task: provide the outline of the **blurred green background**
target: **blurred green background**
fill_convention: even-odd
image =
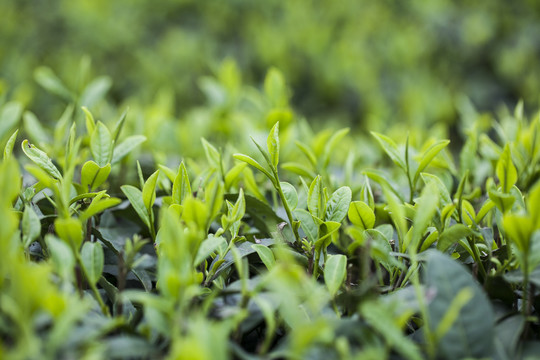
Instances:
[[[292,107],[312,122],[333,121],[363,129],[379,130],[391,124],[424,127],[437,123],[455,124],[458,117],[456,104],[465,94],[479,110],[492,110],[501,104],[513,106],[521,98],[528,107],[536,107],[540,86],[540,0],[452,1],[448,0],[410,1],[315,0],[311,1],[251,0],[210,1],[188,0],[50,0],[46,1],[2,0],[0,4],[0,91],[10,99],[19,101],[44,119],[56,119],[70,97],[78,97],[91,80],[103,76],[93,90],[107,92],[106,101],[114,105],[135,101],[142,106],[158,103],[160,95],[169,94],[173,117],[180,118],[188,109],[205,104],[213,89],[201,78],[219,73],[219,64],[225,59],[234,59],[244,84],[260,87],[270,66],[281,70],[290,88]],[[55,97],[37,84],[36,79],[46,78],[50,68],[69,90],[57,89],[65,103],[58,102]]]

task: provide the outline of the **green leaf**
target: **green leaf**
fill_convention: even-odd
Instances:
[[[239,163],[234,166],[229,170],[225,176],[225,188],[228,189],[235,184],[236,180],[238,179],[240,175],[246,167],[248,165],[245,163]]]
[[[313,181],[310,186],[308,194],[308,198],[307,203],[309,212],[314,216],[322,220],[324,217],[326,210],[326,201],[323,190],[322,185],[321,177],[317,176]]]
[[[210,165],[215,169],[220,170],[221,168],[221,156],[218,150],[211,144],[203,138],[201,139],[205,152],[205,154]]]
[[[22,219],[23,245],[25,249],[34,241],[40,236],[41,232],[41,225],[40,220],[38,216],[31,206],[25,206]]]
[[[63,83],[50,68],[46,67],[40,67],[35,70],[34,75],[36,82],[49,92],[58,96],[62,98],[67,101],[72,101],[73,97],[74,97],[72,93]]]
[[[21,145],[24,153],[37,165],[55,179],[60,180],[62,176],[59,171],[49,158],[46,153],[40,150],[33,145],[27,142],[29,140],[24,140]]]
[[[296,217],[300,222],[300,226],[305,233],[310,242],[314,243],[318,238],[318,231],[319,227],[317,223],[314,221],[313,217],[310,213],[305,210],[301,209],[295,209],[294,213]]]
[[[71,249],[67,244],[53,235],[49,234],[45,236],[45,242],[47,246],[51,261],[57,273],[64,279],[69,280],[73,277],[73,271],[75,267],[75,258]]]
[[[437,187],[440,197],[441,204],[444,206],[448,205],[453,203],[449,192],[446,186],[438,176],[427,173],[421,173],[420,175],[427,186],[430,183],[434,183]]]
[[[140,135],[134,135],[129,137],[128,137],[120,143],[114,147],[114,149],[111,163],[114,164],[120,162],[124,158],[132,151],[148,139],[144,136]]]
[[[440,356],[449,359],[476,358],[490,357],[493,351],[494,331],[494,314],[490,302],[481,288],[475,281],[470,273],[460,264],[448,256],[434,250],[429,250],[425,253],[427,257],[427,267],[425,273],[425,285],[435,290],[435,297],[428,305],[428,310],[431,330],[435,330],[441,325],[456,296],[462,289],[469,288],[472,292],[472,298],[464,306],[460,306],[459,315],[455,317],[452,325],[441,339],[438,339],[437,347]]]
[[[415,174],[413,183],[415,184],[423,170],[428,166],[438,153],[446,147],[450,142],[449,140],[442,140],[436,142],[430,147],[421,155],[421,159],[417,170]]]
[[[212,234],[210,234],[209,237],[202,242],[199,248],[193,264],[193,266],[198,266],[221,246],[224,244],[227,245],[226,239],[220,236],[216,237]]]
[[[297,208],[298,202],[298,195],[296,190],[294,186],[289,183],[285,182],[280,182],[280,185],[283,193],[285,197],[285,200],[291,211],[292,211]]]
[[[493,189],[489,189],[488,192],[489,199],[492,201],[503,214],[507,213],[512,207],[516,199],[512,194],[508,193],[504,193],[500,191]]]
[[[157,181],[159,174],[159,168],[148,178],[144,185],[142,192],[142,197],[144,205],[149,212],[154,204],[156,197],[156,191]]]
[[[120,117],[116,123],[115,126],[113,133],[113,140],[115,144],[116,144],[120,136],[120,134],[123,128],[126,118],[129,108],[125,108],[127,109],[120,115]],[[142,135],[137,135],[140,136]]]
[[[415,207],[416,210],[413,221],[413,227],[411,239],[411,245],[416,249],[417,249],[421,239],[436,213],[439,200],[439,193],[436,184],[430,183],[424,187]],[[405,242],[403,250],[408,248],[409,244]]]
[[[329,291],[331,297],[333,298],[345,280],[346,276],[347,259],[345,255],[339,255],[333,255],[329,256],[325,264],[324,271],[324,280],[327,287]]]
[[[233,154],[233,157],[238,160],[243,161],[252,166],[256,168],[263,173],[270,179],[274,182],[273,177],[267,170],[262,167],[262,165],[252,158],[246,155],[240,154]]]
[[[85,190],[89,188],[92,191],[98,187],[106,181],[111,171],[111,165],[109,162],[105,167],[101,167],[91,160],[88,160],[83,166],[81,170],[81,184]]]
[[[275,123],[275,124],[271,130],[269,135],[267,139],[267,145],[271,160],[274,167],[277,167],[279,160],[280,143],[279,142],[279,121]]]
[[[121,203],[121,200],[117,198],[111,198],[106,195],[105,190],[97,194],[93,199],[91,203],[86,210],[81,213],[80,218],[83,222],[95,215],[100,213],[107,209],[115,206]],[[107,196],[106,198],[103,197]]]
[[[372,209],[365,203],[361,201],[352,201],[350,205],[348,212],[348,217],[350,222],[355,225],[365,230],[373,228],[375,221],[375,215]]]
[[[75,218],[59,218],[55,220],[54,224],[56,232],[60,238],[66,242],[71,246],[73,251],[78,251],[83,240],[83,235],[82,224],[80,220]]]
[[[191,197],[187,197],[183,205],[182,217],[187,224],[202,229],[206,230],[207,222],[210,221],[209,216],[209,210],[207,205],[199,199]]]
[[[496,174],[500,182],[502,189],[503,193],[509,193],[512,186],[516,183],[518,178],[517,171],[512,161],[509,144],[507,144],[504,149],[497,163],[496,170]]]
[[[36,143],[42,147],[47,145],[45,144],[50,144],[50,141],[45,130],[38,119],[35,114],[29,111],[25,111],[23,115],[23,120],[25,132],[29,135],[32,141]]]
[[[9,102],[4,104],[0,112],[0,141],[2,141],[8,132],[18,124],[23,108],[21,104],[17,102]]]
[[[531,218],[527,216],[512,214],[506,214],[503,218],[503,228],[508,238],[513,241],[517,248],[521,252],[526,256],[528,255],[530,247],[530,239],[536,224],[534,224]]]
[[[330,156],[332,152],[335,148],[348,133],[349,133],[350,129],[349,128],[345,128],[340,130],[333,134],[327,142],[324,148],[322,159],[323,159],[322,163],[324,167],[328,166],[328,165],[330,161]]]
[[[312,167],[316,167],[317,165],[317,158],[311,149],[305,144],[299,141],[296,141],[295,143],[301,151],[302,151],[309,161]]]
[[[231,214],[231,218],[232,222],[236,222],[241,220],[243,217],[245,213],[246,205],[243,189],[240,189],[239,193],[238,198],[232,210]]]
[[[100,243],[96,242],[88,242],[88,241],[84,243],[81,252],[81,260],[85,275],[89,283],[96,284],[101,276],[104,266],[104,255],[103,250]]]
[[[393,140],[386,136],[375,132],[370,132],[376,139],[382,148],[395,164],[405,171],[407,171],[406,163],[405,163],[403,154],[401,154],[396,144]]]
[[[90,147],[92,155],[96,163],[101,167],[103,167],[110,163],[112,156],[112,148],[113,144],[111,135],[109,130],[102,122],[98,121],[94,130],[91,137]]]
[[[133,186],[129,185],[124,185],[120,188],[126,196],[133,207],[143,222],[148,227],[150,227],[150,219],[148,211],[143,200],[142,192],[137,188]]]
[[[110,78],[106,76],[102,76],[97,78],[88,84],[83,91],[80,97],[79,102],[80,104],[90,108],[91,107],[104,98],[106,94],[112,86],[112,82]]]
[[[17,129],[10,137],[7,142],[4,149],[4,154],[3,156],[4,160],[8,159],[11,155],[13,151],[16,140],[18,133],[19,130]]]
[[[336,190],[332,195],[326,205],[326,211],[325,220],[330,221],[340,222],[344,219],[348,212],[350,204],[351,204],[352,192],[350,188],[346,186],[343,186]]]
[[[465,237],[473,235],[474,233],[470,228],[462,224],[457,224],[445,229],[440,235],[437,244],[437,249],[442,252],[446,251],[454,244]]]
[[[173,203],[181,205],[186,197],[192,196],[192,192],[188,175],[187,170],[183,162],[182,162],[179,167],[178,171],[173,183],[172,193]]]
[[[85,121],[87,132],[90,135],[92,135],[95,129],[96,125],[94,118],[92,114],[89,110],[89,109],[83,106],[81,108],[85,114]]]
[[[274,255],[272,251],[269,247],[259,244],[254,244],[250,246],[257,252],[257,253],[269,271],[270,270],[275,266],[275,259]]]
[[[281,165],[281,169],[286,170],[292,172],[301,176],[303,176],[312,179],[316,177],[316,173],[307,167],[302,164],[294,162],[286,162]]]
[[[210,212],[209,214],[210,216],[208,220],[211,221],[219,214],[223,205],[224,199],[224,185],[222,181],[218,181],[215,177],[207,186],[205,190],[205,202]],[[207,224],[208,226],[211,224]]]

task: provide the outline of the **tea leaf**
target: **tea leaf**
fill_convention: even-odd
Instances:
[[[23,214],[22,221],[23,243],[24,248],[26,248],[35,240],[40,236],[41,232],[41,225],[40,220],[38,216],[31,206],[26,206]]]
[[[156,170],[147,180],[144,185],[142,192],[142,196],[143,204],[149,212],[154,204],[156,197],[156,189],[157,181],[159,173],[159,170]]]
[[[92,284],[96,284],[101,276],[103,271],[104,263],[104,255],[103,250],[100,243],[86,241],[81,250],[81,261],[83,266],[84,272],[88,281]]]
[[[72,93],[62,82],[50,68],[42,66],[36,69],[34,73],[34,77],[36,81],[40,85],[51,93],[59,96],[63,98],[64,100],[71,101],[74,97]]]
[[[350,188],[346,186],[342,186],[334,192],[326,205],[326,212],[325,219],[329,221],[341,222],[347,214],[349,209],[349,205],[351,204],[352,192]]]
[[[56,232],[61,239],[68,243],[71,247],[73,251],[78,251],[82,243],[83,237],[83,233],[81,221],[77,219],[73,218],[60,218],[55,220],[54,224]]]
[[[13,151],[16,140],[18,133],[19,130],[17,129],[10,137],[7,142],[5,146],[3,156],[4,160],[8,159],[11,155]]]
[[[95,105],[98,101],[102,100],[111,87],[112,86],[112,82],[110,78],[105,76],[102,76],[97,78],[87,85],[80,96],[79,103],[89,108]]]
[[[21,145],[24,153],[37,165],[55,179],[60,180],[62,176],[56,167],[46,153],[40,150],[33,145],[27,142],[29,140],[24,140]]]
[[[251,247],[256,251],[260,258],[263,262],[268,270],[271,270],[275,265],[275,259],[274,255],[272,251],[269,247],[263,245],[257,244],[252,244]]]
[[[226,239],[222,237],[216,237],[212,234],[201,243],[194,261],[193,266],[197,266],[199,265],[221,246],[226,245]]]
[[[192,196],[192,192],[188,175],[187,170],[183,162],[182,162],[179,167],[176,178],[174,179],[172,193],[173,202],[180,205],[184,200],[187,196]]]
[[[273,176],[265,169],[258,162],[252,158],[246,155],[240,154],[234,154],[233,157],[241,161],[243,161],[252,166],[256,168],[263,173],[270,179],[273,179]]]
[[[334,297],[346,278],[346,272],[347,260],[346,256],[342,255],[333,255],[329,256],[325,264],[324,271],[324,280],[327,287],[329,291],[331,297]]]
[[[280,182],[280,185],[284,195],[285,195],[285,199],[291,211],[295,209],[297,209],[296,208],[298,204],[298,195],[296,190],[294,186],[289,183],[285,182]]]
[[[146,208],[145,203],[143,200],[142,192],[134,186],[128,185],[124,185],[120,187],[122,191],[126,196],[136,212],[146,226],[150,227],[150,219],[147,207]]]
[[[350,205],[348,212],[348,217],[350,222],[364,230],[370,229],[374,227],[375,221],[375,215],[372,209],[365,203],[361,201],[352,201]]]
[[[420,175],[424,169],[428,166],[438,153],[446,147],[450,142],[449,140],[442,140],[436,142],[430,147],[421,155],[421,159],[418,167],[415,174],[414,178],[413,183],[416,183]]]
[[[273,127],[271,130],[269,135],[267,139],[267,145],[273,166],[277,167],[279,160],[280,143],[279,142],[279,120]]]
[[[318,219],[323,219],[326,211],[326,203],[322,186],[321,176],[317,176],[313,181],[310,186],[309,190],[307,203],[309,212],[314,216],[320,218]]]
[[[501,185],[503,193],[509,193],[512,186],[516,183],[518,178],[517,171],[512,161],[509,144],[507,144],[504,149],[497,163],[496,169],[496,173]]]
[[[444,230],[440,235],[437,244],[437,249],[442,252],[445,252],[448,248],[462,239],[473,234],[473,231],[468,227],[462,224],[456,224]]]
[[[146,136],[138,135],[135,135],[128,137],[120,143],[114,147],[112,159],[111,163],[114,164],[120,162],[124,158],[131,152],[136,148],[147,140]]]
[[[104,167],[111,161],[112,155],[112,138],[109,130],[102,122],[98,121],[94,130],[91,137],[90,147],[91,149],[92,155],[95,161],[100,167]]]
[[[92,191],[98,187],[106,181],[111,171],[111,165],[109,162],[105,167],[101,167],[94,162],[90,160],[83,165],[81,172],[81,184],[85,189],[89,189]]]
[[[375,132],[370,132],[376,139],[382,148],[395,164],[405,171],[407,168],[405,163],[403,154],[401,154],[397,147],[396,143],[393,140],[386,136]]]

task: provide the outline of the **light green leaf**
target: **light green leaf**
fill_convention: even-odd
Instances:
[[[236,222],[241,220],[245,214],[246,204],[243,190],[241,187],[238,196],[238,198],[232,210],[231,214],[231,218],[232,222]]]
[[[17,129],[10,137],[7,142],[4,149],[4,160],[8,159],[11,155],[13,151],[16,140],[18,133],[19,130]]]
[[[502,189],[503,193],[509,193],[512,186],[516,183],[518,178],[517,171],[512,161],[510,149],[509,145],[507,144],[504,149],[497,163],[496,170],[496,174],[500,182]]]
[[[473,234],[474,232],[468,227],[462,224],[457,224],[445,229],[440,235],[437,244],[437,249],[442,252],[445,252],[452,245],[456,243],[460,240],[464,238]]]
[[[7,134],[18,124],[23,108],[21,104],[17,102],[9,102],[4,104],[0,111],[0,141],[2,141]]]
[[[89,109],[83,106],[81,108],[85,114],[85,121],[87,132],[91,136],[94,132],[96,125],[94,118],[92,114],[89,110]]]
[[[67,101],[72,101],[74,97],[72,93],[63,83],[50,68],[46,67],[40,67],[35,70],[34,75],[35,80],[45,89],[51,93],[57,95],[61,97]]]
[[[230,189],[231,186],[233,186],[240,175],[246,167],[248,163],[239,163],[234,166],[229,170],[225,176],[225,185],[226,189]]]
[[[124,185],[120,188],[126,196],[137,213],[145,225],[150,226],[150,219],[148,211],[143,200],[142,192],[137,188],[133,186],[129,185]]]
[[[298,196],[297,192],[295,188],[292,184],[285,182],[280,182],[280,185],[286,201],[291,211],[295,209],[297,209],[296,208],[298,204]]]
[[[273,177],[267,170],[262,167],[262,165],[252,158],[246,155],[242,154],[234,154],[233,157],[241,161],[243,161],[252,166],[256,168],[263,173],[270,179],[273,179]]]
[[[271,130],[269,135],[267,139],[267,145],[269,153],[271,158],[272,164],[276,167],[277,167],[279,160],[280,143],[279,142],[279,121],[275,123],[275,124]]]
[[[212,234],[210,234],[209,237],[202,242],[199,248],[193,264],[193,266],[198,266],[214,252],[221,246],[225,244],[226,247],[226,239],[222,237],[216,237]]]
[[[267,268],[269,270],[270,270],[274,267],[275,263],[275,258],[273,253],[271,249],[268,247],[264,245],[258,244],[252,244],[251,246],[257,253]]]
[[[309,212],[314,216],[322,220],[324,217],[326,210],[326,201],[323,190],[322,185],[321,177],[317,176],[313,181],[310,186],[308,194],[308,198],[307,203]]]
[[[318,224],[314,220],[311,214],[305,210],[301,209],[296,209],[294,212],[295,215],[300,222],[300,226],[305,233],[308,239],[313,243],[318,239]]]
[[[107,196],[104,190],[95,196],[90,204],[87,209],[80,214],[80,218],[83,222],[95,215],[100,213],[107,209],[115,206],[122,202],[117,198],[111,198]]]
[[[317,165],[317,158],[311,149],[305,144],[299,141],[296,141],[295,143],[301,151],[302,151],[309,161],[312,167],[316,167]]]
[[[420,162],[415,174],[413,183],[415,184],[423,170],[428,166],[438,153],[444,149],[450,142],[449,140],[440,140],[435,143],[430,147],[421,155]]]
[[[109,163],[110,163],[112,156],[112,138],[109,130],[102,122],[98,121],[94,130],[91,137],[90,147],[91,149],[92,155],[96,163],[101,167],[103,167]]]
[[[439,196],[438,189],[435,183],[429,183],[423,189],[420,197],[417,201],[416,210],[413,221],[413,227],[411,239],[411,244],[415,250],[417,249],[421,239],[436,213],[439,201]],[[405,241],[403,250],[407,250],[409,244]]]
[[[211,221],[219,214],[223,205],[224,199],[224,185],[222,181],[217,180],[215,177],[206,187],[205,192],[205,202],[210,212],[209,214],[210,216],[208,220]],[[211,224],[207,224],[208,226]]]
[[[134,135],[129,137],[128,137],[120,143],[114,147],[112,159],[112,164],[118,163],[132,151],[136,148],[141,144],[146,141],[146,137],[141,135]]]
[[[34,241],[40,236],[41,232],[41,224],[38,216],[31,206],[25,206],[22,219],[23,245],[25,249]]]
[[[120,136],[120,134],[123,128],[126,118],[129,108],[126,108],[126,109],[120,116],[115,125],[115,127],[113,133],[113,140],[115,144],[116,144]]]
[[[111,165],[109,162],[105,167],[101,167],[91,160],[88,160],[83,166],[81,170],[81,184],[85,190],[89,188],[92,191],[98,187],[106,181],[111,171]]]
[[[71,246],[73,251],[78,251],[82,242],[83,238],[82,224],[80,220],[75,218],[59,218],[54,221],[55,230],[59,237],[66,242]]]
[[[478,358],[490,357],[493,351],[494,331],[494,315],[491,304],[484,292],[464,266],[436,250],[426,250],[427,260],[427,267],[425,273],[425,285],[435,290],[435,298],[428,305],[428,310],[431,330],[435,331],[440,326],[448,329],[443,337],[438,339],[437,348],[439,356],[449,359]],[[455,297],[465,288],[472,290],[472,298],[464,305],[459,307],[459,315],[452,316],[453,324],[449,327],[444,325],[443,321],[448,319],[447,313],[452,307]]]
[[[102,76],[97,78],[88,84],[83,91],[80,97],[79,102],[80,104],[90,108],[91,107],[104,98],[106,94],[112,86],[112,82],[110,78],[106,76]]]
[[[404,154],[400,154],[400,152],[396,144],[393,140],[386,136],[375,132],[370,132],[376,139],[380,145],[387,154],[395,164],[405,171],[407,170],[406,164],[404,160]]]
[[[188,175],[187,170],[183,162],[181,162],[176,176],[174,180],[173,185],[172,194],[173,202],[180,205],[184,200],[187,196],[192,196],[192,192]]]
[[[428,185],[429,183],[433,183],[437,186],[440,197],[440,200],[443,206],[453,203],[449,192],[446,186],[438,176],[427,173],[421,173],[420,175],[422,178],[425,184]]]
[[[350,129],[349,128],[345,128],[340,130],[333,134],[327,142],[326,142],[323,153],[323,159],[322,163],[324,167],[328,166],[328,165],[330,161],[330,156],[332,152],[335,148],[348,133],[349,133]]]
[[[348,217],[351,223],[365,230],[373,228],[375,221],[375,215],[372,209],[365,203],[361,201],[355,201],[350,203],[350,206],[348,212]]]
[[[62,176],[59,171],[49,158],[46,153],[40,150],[33,145],[27,142],[29,140],[24,140],[21,145],[24,153],[37,165],[55,179],[60,180]]]
[[[537,225],[533,223],[532,219],[530,217],[521,215],[513,214],[506,214],[503,218],[503,227],[506,234],[509,239],[514,242],[519,251],[523,253],[526,257],[528,253],[530,246],[530,239],[534,229]]]
[[[156,197],[156,189],[157,181],[160,170],[156,170],[146,181],[143,188],[142,193],[142,197],[143,203],[147,210],[150,211],[155,201]]]
[[[34,113],[29,111],[25,111],[23,115],[23,120],[25,132],[29,135],[30,139],[41,147],[45,146],[51,142],[48,136],[46,131],[41,124],[41,123]]]
[[[81,252],[81,260],[85,275],[89,283],[96,284],[101,276],[103,271],[104,263],[104,255],[103,250],[100,243],[96,242],[88,242],[88,241],[84,243]]]
[[[71,249],[67,244],[53,235],[49,234],[45,236],[45,242],[47,245],[49,255],[52,263],[56,272],[64,279],[69,280],[73,277],[73,271],[75,267],[75,259],[73,253]]]
[[[203,145],[205,152],[205,154],[209,163],[214,169],[219,170],[221,169],[221,156],[218,150],[211,144],[203,138],[201,138],[201,141]]]
[[[331,297],[334,297],[346,278],[346,273],[347,259],[345,255],[338,254],[329,256],[325,264],[324,271],[324,280],[327,287],[329,291]]]
[[[350,188],[346,186],[343,186],[336,190],[332,195],[326,205],[326,213],[325,220],[330,221],[341,222],[345,217],[349,209],[350,203],[351,205],[352,192]]]

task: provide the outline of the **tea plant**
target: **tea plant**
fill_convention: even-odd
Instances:
[[[538,182],[538,115],[528,121],[520,103],[513,114],[503,113],[499,121],[469,112],[468,139],[462,149],[449,148],[451,142],[416,133],[399,140],[374,132],[371,140],[347,129],[316,132],[289,109],[281,75],[272,69],[260,97],[267,106],[241,117],[254,136],[238,131],[233,142],[216,142],[198,138],[190,154],[165,154],[153,146],[160,140],[157,134],[136,135],[137,117],[124,110],[118,118],[96,121],[94,111],[69,105],[52,131],[41,127],[37,116],[11,101],[0,108],[0,138],[4,149],[0,169],[0,357],[9,359],[54,358],[167,358],[178,359],[365,358],[444,359],[469,358],[525,359],[538,349],[539,223],[540,186]],[[369,168],[361,155],[373,146]],[[460,162],[455,164],[451,152],[457,151]],[[492,138],[485,135],[489,127],[494,129]],[[261,113],[267,115],[260,124],[256,120]],[[227,130],[214,136],[227,138]]]

